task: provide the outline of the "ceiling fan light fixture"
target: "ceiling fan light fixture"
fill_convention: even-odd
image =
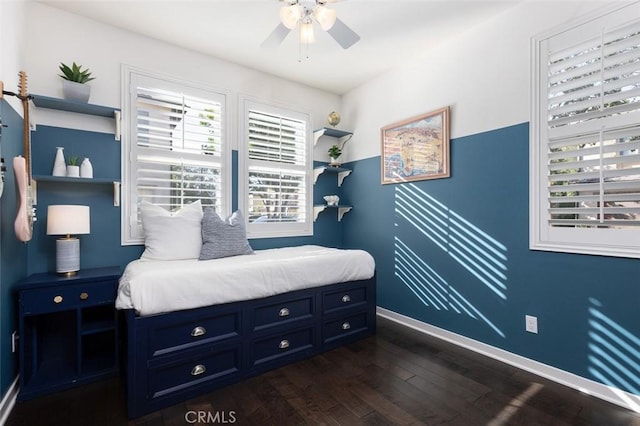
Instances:
[[[313,30],[313,24],[310,22],[304,22],[300,24],[300,42],[303,44],[309,44],[315,42],[315,38]]]
[[[336,21],[337,15],[336,11],[327,7],[323,5],[317,5],[313,12],[314,17],[324,31],[327,31],[332,28]]]
[[[289,6],[285,6],[280,9],[280,18],[283,25],[289,29],[294,29],[302,17],[302,10],[301,6],[297,4],[294,4]]]

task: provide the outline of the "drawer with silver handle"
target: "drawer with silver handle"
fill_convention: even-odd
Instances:
[[[239,372],[241,366],[240,345],[213,352],[209,350],[204,352],[203,356],[196,356],[186,359],[179,358],[174,362],[170,362],[150,368],[149,373],[149,398],[154,398],[169,394],[177,389],[182,389],[209,381],[225,378]]]
[[[348,287],[344,289],[330,291],[323,294],[322,307],[323,313],[327,313],[344,310],[349,310],[360,307],[366,304],[368,297],[366,286],[358,286],[354,287]]]
[[[252,345],[252,364],[257,365],[284,357],[302,351],[313,349],[314,339],[314,331],[313,327],[309,327],[302,329],[275,335],[256,340]]]
[[[168,323],[163,326],[159,326],[149,333],[149,352],[150,357],[168,354],[183,349],[195,347],[213,342],[222,341],[234,338],[239,338],[241,331],[240,313],[238,309],[224,311],[217,313],[213,313],[208,316],[203,316],[197,317],[176,323]]]
[[[356,333],[366,332],[369,328],[368,319],[370,314],[367,312],[360,312],[362,313],[352,314],[347,316],[343,316],[323,323],[322,332],[322,339],[324,343],[329,342],[350,336]]]
[[[272,301],[264,305],[253,308],[253,330],[259,330],[278,325],[287,322],[300,321],[312,318],[314,310],[313,301],[313,296],[306,297],[289,300],[283,298],[277,301]]]

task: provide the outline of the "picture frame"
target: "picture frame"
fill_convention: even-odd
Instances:
[[[381,184],[389,184],[450,177],[449,106],[385,126],[381,130]]]

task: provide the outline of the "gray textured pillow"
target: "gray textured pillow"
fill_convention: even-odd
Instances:
[[[246,237],[244,218],[239,210],[223,221],[211,208],[207,208],[204,213],[201,224],[202,234],[202,246],[199,259],[206,260],[253,253],[253,251]]]

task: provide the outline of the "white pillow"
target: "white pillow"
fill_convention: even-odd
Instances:
[[[200,199],[173,213],[145,201],[141,203],[140,210],[145,239],[145,250],[140,259],[153,260],[171,260],[198,259],[202,246],[201,223],[203,214]]]

